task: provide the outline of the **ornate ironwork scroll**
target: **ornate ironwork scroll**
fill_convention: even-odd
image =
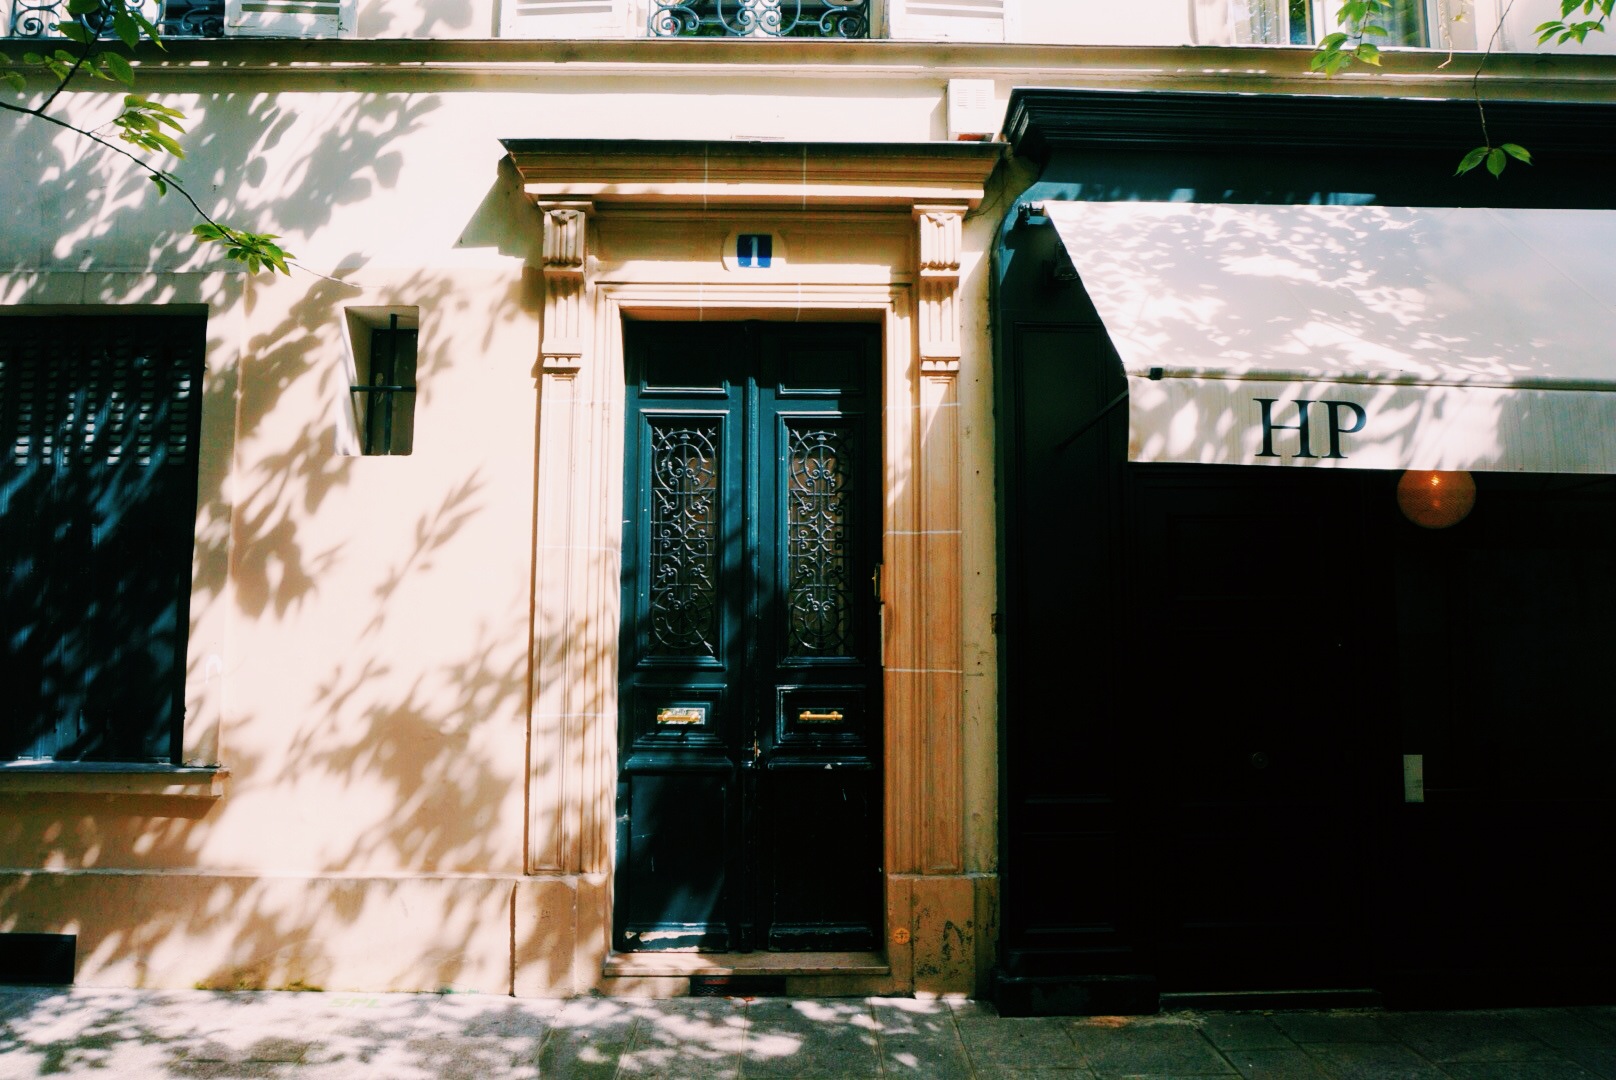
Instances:
[[[224,0],[121,0],[128,10],[138,12],[156,25],[164,37],[222,37],[225,11]],[[12,0],[1,35],[16,38],[42,38],[58,36],[53,29],[54,25],[70,18],[66,0]],[[104,14],[93,12],[83,18],[104,37],[112,36],[110,21]]]
[[[851,652],[852,557],[850,531],[853,493],[850,489],[853,450],[849,431],[832,428],[812,430],[790,429],[786,463],[787,541],[787,630],[786,654],[791,657],[842,656]]]
[[[651,424],[650,625],[651,656],[716,657],[718,622],[717,585],[720,536],[720,430],[718,422],[698,423],[682,420]]]
[[[869,36],[869,0],[652,0],[647,20],[651,36],[686,36],[865,38]]]

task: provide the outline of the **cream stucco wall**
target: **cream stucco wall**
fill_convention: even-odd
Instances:
[[[595,988],[672,992],[681,981],[653,970],[604,978],[611,861],[578,851],[587,813],[610,814],[610,728],[573,743],[553,694],[605,710],[615,686],[611,627],[578,624],[579,610],[613,618],[614,412],[621,398],[595,397],[595,498],[581,505],[542,501],[546,426],[565,403],[542,371],[542,221],[499,140],[557,138],[931,142],[945,138],[948,77],[990,78],[1001,103],[1016,84],[1469,94],[1472,64],[1393,58],[1390,82],[1309,83],[1304,52],[1174,50],[1081,50],[860,43],[832,52],[786,43],[761,54],[725,42],[638,44],[621,54],[569,44],[510,50],[393,43],[280,65],[275,43],[234,47],[227,68],[209,66],[202,45],[142,64],[142,87],[189,114],[188,160],[177,171],[208,211],[246,228],[279,233],[300,264],[291,278],[242,276],[184,235],[194,220],[174,194],[161,201],[135,171],[68,134],[16,117],[0,118],[11,195],[0,205],[0,304],[12,313],[186,304],[209,313],[186,705],[185,759],[230,770],[221,795],[113,793],[81,779],[0,776],[0,930],[79,934],[79,980],[87,984],[293,986],[571,994]],[[1024,171],[1002,168],[963,220],[958,265],[959,372],[927,376],[915,368],[916,226],[909,207],[637,210],[603,204],[591,226],[595,390],[611,389],[613,320],[623,312],[793,318],[805,311],[875,319],[887,326],[888,403],[917,411],[888,423],[888,553],[910,543],[906,479],[924,461],[931,502],[958,518],[931,549],[957,572],[893,584],[891,632],[955,658],[953,701],[945,729],[915,728],[889,782],[888,949],[876,964],[803,987],[970,992],[992,959],[997,856],[993,422],[987,256]],[[404,459],[343,454],[350,358],[345,310],[413,309],[421,330],[414,454]],[[717,246],[738,219],[774,222],[794,252],[792,274],[737,294]],[[554,603],[552,542],[575,546],[569,514],[593,515],[602,554],[562,582],[596,598]],[[1548,73],[1585,81],[1589,69],[1569,60],[1543,69],[1499,63],[1488,76],[1507,91],[1555,93]],[[115,101],[104,93],[72,93],[67,113],[88,127],[103,123]]]
[[[576,606],[535,610],[534,574],[547,566],[546,529],[574,508],[535,502],[544,399],[536,370],[541,333],[540,216],[520,187],[499,140],[564,136],[840,139],[855,115],[862,140],[926,143],[940,128],[940,82],[916,77],[850,87],[825,75],[669,80],[630,71],[628,77],[548,75],[505,88],[416,90],[408,77],[353,90],[342,79],[233,87],[190,76],[150,87],[190,116],[189,157],[177,171],[220,219],[279,234],[300,265],[290,278],[232,274],[184,236],[192,220],[173,194],[161,203],[136,171],[64,133],[6,117],[7,156],[32,178],[30,198],[8,200],[0,233],[0,301],[13,313],[187,304],[207,309],[209,334],[187,687],[186,761],[228,768],[222,796],[105,792],[106,781],[27,777],[27,793],[0,794],[0,928],[78,934],[80,981],[86,984],[264,986],[569,993],[601,985],[611,862],[532,858],[548,835],[577,835],[583,806],[604,799],[608,822],[614,776],[574,759],[544,712],[555,679],[529,680],[554,654],[614,640],[576,622]],[[967,545],[975,560],[953,636],[969,625],[969,872],[993,871],[992,501],[986,267],[994,216],[971,220],[962,261],[968,363],[958,466],[968,479]],[[420,319],[414,453],[398,459],[348,455],[349,309],[410,311]],[[769,286],[900,287],[914,280],[914,225],[906,208],[875,227],[772,211],[793,250],[793,276]],[[591,262],[600,280],[639,285],[721,279],[720,246],[737,213],[696,214],[668,224],[619,216]],[[88,127],[112,104],[103,94],[74,94],[67,113]],[[747,309],[764,317],[791,317],[794,300],[778,289]],[[951,989],[971,989],[974,963],[949,971]],[[702,304],[686,291],[668,309],[702,315]],[[605,656],[587,680],[616,683]],[[904,970],[870,985],[912,988]]]

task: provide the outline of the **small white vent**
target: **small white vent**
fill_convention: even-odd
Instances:
[[[351,37],[356,33],[356,0],[226,0],[225,30],[228,35],[282,37]]]
[[[587,37],[621,38],[627,35],[626,3],[622,0],[504,0],[501,10],[501,35],[511,37],[546,38]]]
[[[993,80],[963,79],[950,79],[947,90],[949,135],[950,141],[978,141],[991,140],[998,133],[1001,111],[995,100]]]
[[[896,39],[932,40],[947,39],[978,41],[1000,41],[1006,38],[1007,9],[1012,0],[890,0],[890,36]]]

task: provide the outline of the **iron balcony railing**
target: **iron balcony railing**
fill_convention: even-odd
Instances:
[[[869,0],[649,0],[648,31],[651,36],[682,37],[773,37],[866,38],[870,35]]]
[[[225,0],[124,0],[130,10],[140,12],[156,25],[164,37],[223,37]],[[54,37],[53,25],[69,18],[66,0],[0,0],[0,37],[28,39]]]

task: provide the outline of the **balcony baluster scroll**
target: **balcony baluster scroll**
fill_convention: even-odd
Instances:
[[[164,38],[216,38],[224,36],[225,0],[120,0],[131,11],[138,12],[155,25]],[[67,9],[67,0],[0,0],[0,38],[25,39],[55,38],[60,36],[54,26],[72,18]],[[83,18],[102,37],[114,37],[109,19],[97,12]],[[107,25],[98,26],[97,17]]]
[[[647,27],[651,36],[674,37],[758,37],[867,38],[869,34],[869,0],[651,0]]]

